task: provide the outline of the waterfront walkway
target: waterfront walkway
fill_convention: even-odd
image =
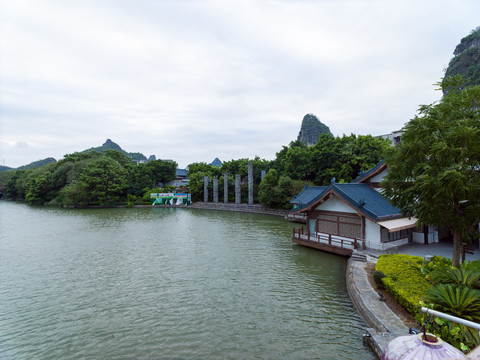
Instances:
[[[346,278],[347,284],[347,289],[350,297],[358,310],[363,317],[368,326],[364,338],[380,359],[389,342],[399,336],[408,335],[409,329],[401,320],[384,302],[380,301],[380,297],[374,288],[370,285],[365,268],[367,263],[376,263],[379,255],[384,254],[385,252],[374,250],[367,250],[362,253],[366,256],[367,262],[360,261],[356,261],[354,257],[349,258],[348,262]],[[398,253],[419,256],[423,257],[431,255],[438,255],[451,258],[453,253],[452,244],[444,243],[437,243],[428,245],[418,244],[410,244],[398,248]],[[467,261],[480,259],[480,251],[476,250],[473,254],[466,254]]]

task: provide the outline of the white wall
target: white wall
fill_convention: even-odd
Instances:
[[[438,230],[436,226],[428,226],[428,242],[429,244],[434,243],[438,243]],[[424,236],[423,232],[421,233],[417,232],[413,232],[413,240],[415,243],[419,243],[423,244],[424,242]]]
[[[334,196],[329,199],[321,204],[315,210],[333,211],[351,213],[357,213],[356,211],[335,196]]]
[[[367,248],[378,249],[380,249],[381,244],[380,231],[380,226],[377,224],[373,222],[368,219],[365,219],[365,236],[366,244]]]
[[[387,175],[388,171],[388,169],[384,169],[383,171],[372,178],[371,177],[370,182],[378,182],[382,181],[385,176]]]
[[[386,243],[381,243],[381,238],[380,225],[371,221],[367,219],[365,221],[365,226],[366,244],[367,248],[379,250],[386,250],[392,247],[404,245],[408,243],[408,238],[406,238]],[[423,236],[422,239],[423,242]]]

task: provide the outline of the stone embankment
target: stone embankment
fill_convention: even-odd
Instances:
[[[200,202],[189,205],[188,208],[195,209],[213,210],[226,211],[241,212],[261,214],[271,215],[285,217],[288,213],[288,211],[284,210],[273,209],[267,208],[261,205],[256,204],[252,205],[245,204],[241,204],[209,203],[202,203]]]
[[[366,263],[362,261],[356,261],[353,256],[348,260],[346,277],[347,289],[349,296],[369,327],[367,328],[364,337],[364,341],[367,341],[379,358],[381,358],[389,342],[399,336],[408,335],[409,329],[393,311],[381,300],[377,292],[373,289],[368,280],[365,268]],[[375,262],[369,255],[366,261]]]

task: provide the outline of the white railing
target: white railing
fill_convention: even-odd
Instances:
[[[444,313],[430,309],[423,307],[422,306],[421,311],[427,314],[431,314],[438,317],[469,327],[473,328],[477,330],[480,330],[480,324],[467,320]]]
[[[306,223],[307,218],[306,214],[288,214],[286,217],[286,219],[290,221],[294,221]]]
[[[320,233],[312,234],[302,228],[296,230],[294,227],[293,232],[293,239],[319,243],[344,249],[363,249],[364,247],[365,241],[361,239],[351,238],[342,237],[330,234],[326,234]]]

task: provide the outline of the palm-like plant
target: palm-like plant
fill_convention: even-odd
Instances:
[[[442,284],[440,283],[430,288],[427,292],[424,300],[432,305],[433,309],[462,318],[472,321],[480,322],[480,291],[462,285],[448,284]],[[449,339],[450,333],[455,326],[460,328],[459,336],[463,342],[477,346],[480,344],[480,339],[479,332],[474,329],[461,325],[455,325],[447,321],[442,321],[437,331],[433,332],[443,335],[445,340],[457,340],[457,335],[454,336],[455,339]],[[440,322],[432,324],[433,328],[437,328]],[[443,325],[447,325],[446,331],[442,331]]]
[[[460,317],[473,321],[480,321],[480,291],[464,286],[457,286],[450,284],[439,284],[429,289],[426,293],[425,302],[435,304],[434,307],[437,310]]]
[[[465,286],[474,289],[480,289],[480,271],[473,269],[468,268],[463,264],[459,267],[443,267],[439,269],[432,272],[431,275],[432,282],[434,285],[441,284],[450,284],[458,286]]]

